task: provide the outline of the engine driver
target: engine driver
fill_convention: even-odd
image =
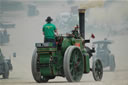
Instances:
[[[48,16],[46,20],[46,24],[44,25],[42,29],[44,36],[44,40],[45,44],[47,42],[52,42],[54,47],[55,45],[56,47],[55,34],[56,33],[58,35],[57,29],[55,25],[50,22],[54,20],[49,16]]]

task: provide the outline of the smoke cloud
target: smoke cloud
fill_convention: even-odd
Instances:
[[[102,0],[89,0],[87,4],[80,4],[80,8],[83,9],[93,8],[98,7],[102,7],[104,5],[104,1]],[[82,1],[82,3],[83,3],[83,2]]]
[[[127,12],[128,6],[128,1],[120,1],[108,2],[110,1],[104,3],[108,5],[103,6],[105,7],[99,8],[93,8],[89,10],[89,13],[87,17],[88,17],[88,23],[89,25],[93,25],[97,26],[97,28],[105,29],[106,30],[110,30],[111,34],[127,34],[128,32],[128,10]]]

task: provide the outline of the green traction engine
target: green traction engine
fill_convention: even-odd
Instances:
[[[102,79],[103,73],[103,68],[100,60],[96,59],[98,60],[93,61],[92,68],[90,68],[90,63],[89,59],[91,58],[93,52],[95,52],[94,48],[92,49],[89,48],[84,46],[85,43],[89,42],[89,40],[84,40],[85,35],[84,31],[85,31],[84,29],[85,25],[84,27],[85,19],[84,21],[85,13],[85,9],[79,9],[79,16],[80,36],[82,37],[74,37],[70,35],[62,36],[64,35],[58,36],[56,38],[56,43],[58,44],[54,48],[52,43],[37,43],[35,44],[36,48],[34,51],[32,58],[32,72],[34,80],[39,83],[46,82],[48,82],[48,80],[53,79],[57,76],[66,77],[66,79],[70,82],[79,82],[81,79],[83,74],[86,74],[92,71],[94,79],[97,81],[99,81]]]

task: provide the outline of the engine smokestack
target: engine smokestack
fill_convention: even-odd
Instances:
[[[86,9],[79,9],[79,22],[80,30],[80,34],[83,39],[85,39],[85,13]]]

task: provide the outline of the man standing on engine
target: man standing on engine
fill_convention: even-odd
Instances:
[[[47,23],[44,25],[42,30],[44,35],[44,42],[53,42],[53,43],[55,47],[55,33],[58,35],[57,29],[55,25],[50,22],[54,20],[49,16],[48,16],[46,20]]]

